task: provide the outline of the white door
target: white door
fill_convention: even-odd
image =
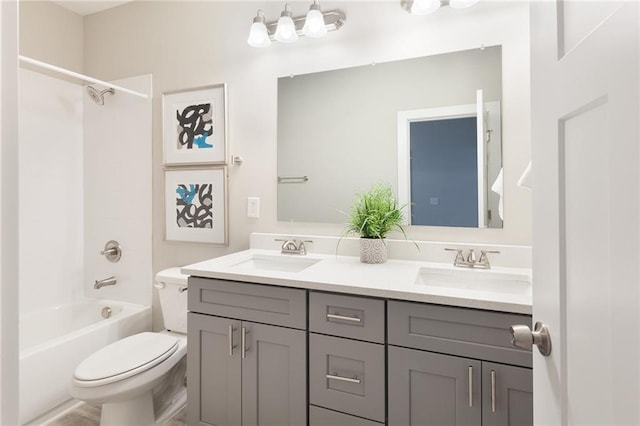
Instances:
[[[533,218],[534,321],[543,321],[549,328],[553,345],[551,355],[544,358],[534,347],[534,420],[536,425],[640,425],[639,278],[639,159],[638,138],[639,108],[638,30],[640,15],[638,2],[536,1],[531,6]]]

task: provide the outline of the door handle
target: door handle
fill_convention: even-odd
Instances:
[[[549,356],[552,348],[550,334],[546,325],[541,322],[536,322],[533,332],[527,325],[514,325],[509,328],[511,335],[511,342],[514,346],[525,349],[531,349],[532,345],[536,345],[540,353],[544,356]]]

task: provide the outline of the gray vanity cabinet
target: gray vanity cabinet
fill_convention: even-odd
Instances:
[[[424,426],[429,425],[476,426],[481,424],[482,414],[481,381],[481,361],[416,350],[389,346],[388,352],[389,418],[389,425]]]
[[[522,426],[533,425],[533,378],[531,369],[482,361],[483,411],[483,426]]]
[[[530,316],[426,304],[392,301],[388,301],[388,405],[389,425],[440,425],[525,426],[533,424],[532,403],[532,376],[530,351],[510,347],[509,326],[515,324],[531,324]]]
[[[284,426],[302,426],[307,425],[306,294],[304,290],[290,289],[209,279],[189,278],[188,342],[188,425],[238,426],[259,425]],[[275,322],[279,325],[265,324],[261,322]]]

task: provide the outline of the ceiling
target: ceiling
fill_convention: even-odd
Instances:
[[[124,4],[133,0],[56,0],[51,0],[52,2],[57,4],[82,16],[98,12]]]

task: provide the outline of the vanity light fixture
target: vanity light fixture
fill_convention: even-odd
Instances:
[[[268,47],[273,39],[284,43],[293,43],[302,35],[312,38],[320,38],[327,34],[328,31],[338,30],[343,26],[346,19],[344,12],[340,10],[321,11],[317,0],[313,1],[306,16],[292,16],[291,6],[287,3],[277,22],[266,22],[265,17],[262,10],[258,10],[251,26],[247,43],[254,47]]]
[[[430,14],[438,10],[442,6],[449,6],[456,9],[466,8],[472,6],[480,0],[401,0],[401,7],[409,13],[417,15],[425,15]]]
[[[285,8],[284,8],[278,21],[274,37],[277,41],[285,43],[292,43],[298,40],[298,36],[295,25],[292,18],[292,13],[289,4],[285,4]]]
[[[250,30],[249,38],[248,38],[247,42],[250,46],[257,47],[266,47],[270,45],[271,41],[267,28],[265,24],[265,18],[262,10],[259,9],[256,16],[253,20]]]

